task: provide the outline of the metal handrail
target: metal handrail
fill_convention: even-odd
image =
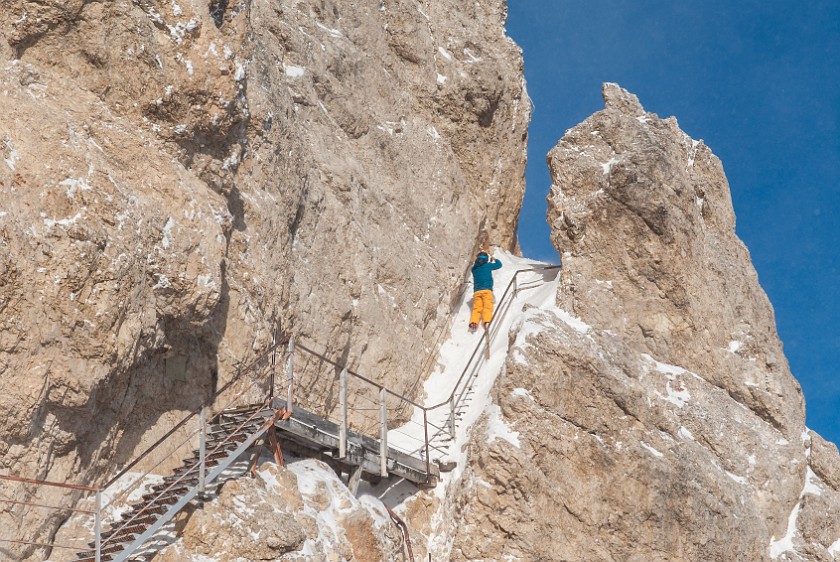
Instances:
[[[448,398],[441,403],[425,408],[428,410],[433,410],[450,403],[453,399],[465,375],[469,371],[476,356],[484,344],[483,340],[478,342],[467,364],[463,370],[452,392]],[[553,269],[560,269],[562,265],[550,265],[544,267],[521,269],[516,271],[507,286],[502,296],[498,302],[497,307],[500,308],[508,295],[511,288],[517,280],[519,274],[532,272],[552,270]],[[499,324],[494,322],[490,336],[497,334]]]
[[[201,409],[192,412],[145,451],[104,486],[103,490],[107,489],[153,450],[160,445],[180,428],[184,426],[192,417],[200,413]],[[110,500],[103,508],[110,506],[127,495],[134,486],[143,479],[153,470],[172,457],[175,452],[202,430],[199,427],[186,436],[183,441],[174,448],[171,453],[165,456],[153,466],[127,486],[125,490]],[[270,353],[276,351],[277,347],[285,344],[287,340],[276,343],[259,355],[244,369],[240,366],[236,375],[213,395],[212,400],[214,401],[219,397],[245,374],[251,371],[258,362],[263,359]],[[239,393],[217,410],[213,416],[217,415],[225,410],[247,391],[252,388],[258,383],[263,381],[265,377],[261,377]]]
[[[115,476],[108,481],[101,489],[106,489],[113,484],[128,472],[149,454],[179,429],[185,425],[189,420],[200,413],[200,408],[191,412],[177,424],[125,467]],[[254,367],[257,362],[265,358],[269,353],[273,353],[277,348],[287,343],[288,337],[279,342],[274,343],[245,367],[239,366],[236,374],[231,380],[216,391],[211,398],[211,403]]]
[[[189,475],[198,470],[198,464],[186,471],[173,481],[166,487],[158,492],[154,497],[146,501],[142,508],[116,529],[111,531],[109,537],[102,542],[102,548],[106,545],[125,528],[146,511],[150,506],[177,486]],[[211,455],[216,452],[231,439],[232,435],[238,432],[254,418],[258,415],[261,410],[268,406],[268,400],[264,405],[243,422],[220,443],[208,453]]]
[[[27,478],[8,475],[0,475],[0,480],[5,480],[40,485],[78,490],[92,492],[97,492],[101,489],[73,484],[62,483],[43,480],[39,480]]]
[[[55,511],[62,511],[78,513],[91,514],[97,513],[94,511],[75,508],[65,507],[28,502],[4,498],[0,498],[0,503],[6,503],[14,505],[21,505],[40,508],[51,509]]]
[[[482,342],[478,343],[467,365],[460,376],[456,385],[449,397],[442,402],[433,406],[423,406],[406,397],[391,390],[382,385],[352,370],[345,364],[340,363],[314,350],[297,340],[295,346],[315,357],[324,361],[340,369],[347,369],[348,374],[373,386],[378,390],[384,389],[388,394],[422,410],[432,410],[449,403],[454,396],[464,376],[468,370],[477,352],[481,350]],[[516,270],[497,304],[497,308],[501,308],[517,278],[521,273],[526,273],[559,269],[561,265],[550,265],[546,266]],[[498,329],[498,323],[491,328],[491,334],[495,334]]]
[[[342,369],[347,368],[348,374],[356,378],[373,386],[378,390],[383,390],[392,396],[421,409],[424,407],[408,398],[393,391],[387,388],[383,385],[372,380],[352,370],[348,367],[333,360],[320,353],[313,350],[300,342],[296,342],[296,348],[299,348],[313,356],[318,358],[338,368]]]

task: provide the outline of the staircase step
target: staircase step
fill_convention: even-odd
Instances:
[[[123,521],[118,525],[114,529],[110,530],[102,535],[103,539],[107,539],[112,540],[112,538],[127,534],[139,534],[143,532],[148,528],[148,524],[140,522],[140,517],[138,519],[130,522],[124,527],[122,527]],[[142,519],[146,520],[145,515]]]
[[[95,562],[96,559],[94,554],[89,555],[85,554],[86,555],[76,555],[79,556],[75,562]],[[114,559],[114,555],[110,554],[102,554],[100,558],[100,562],[109,562]]]
[[[208,435],[213,436],[229,434],[238,429],[241,432],[252,432],[259,428],[263,424],[264,420],[261,417],[243,425],[244,420],[240,421],[230,421],[232,422],[211,426],[210,432],[208,430]]]
[[[158,514],[152,514],[150,515],[144,515],[139,517],[132,522],[130,526],[142,526],[147,529],[152,524],[158,519]],[[103,533],[101,538],[104,540],[109,538],[117,531],[124,520],[121,520],[113,529]],[[88,547],[94,548],[96,543],[92,541],[88,543]]]
[[[170,489],[166,491],[174,493],[179,492],[183,492],[189,489],[189,485],[182,480],[178,484],[174,485],[167,483],[158,484],[151,487],[151,493],[158,493],[166,490],[170,486],[174,486]]]
[[[154,514],[159,515],[163,515],[166,511],[165,506],[147,505],[140,505],[136,506],[131,510],[123,515],[123,520],[128,520],[133,516],[141,512],[143,517]]]
[[[244,442],[247,436],[243,436],[242,438],[229,440],[223,443],[222,440],[215,442],[207,443],[205,451],[209,452],[219,447],[219,451],[230,450],[237,448],[242,442]],[[199,449],[195,449],[191,452],[197,458],[199,454]]]
[[[144,503],[154,500],[156,501],[160,499],[172,497],[181,498],[190,487],[178,485],[164,492],[163,491],[151,492],[141,496],[140,501]]]
[[[262,424],[264,420],[261,418],[256,418],[247,423],[246,420],[233,420],[216,424],[210,426],[209,434],[229,433],[238,428],[241,431],[246,431],[252,428],[255,428]]]
[[[177,480],[178,480],[179,484],[189,485],[193,485],[197,484],[198,480],[198,475],[196,471],[195,473],[187,476],[183,476],[183,473],[176,475],[168,476],[163,479],[163,484],[167,485]]]
[[[124,549],[123,545],[106,546],[107,547],[101,549],[101,561],[106,562],[114,559],[116,555]],[[77,562],[95,561],[95,551],[88,551],[90,552],[77,553]]]

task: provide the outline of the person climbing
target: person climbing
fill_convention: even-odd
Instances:
[[[492,271],[500,269],[502,265],[501,260],[491,259],[487,251],[480,251],[472,268],[472,272],[474,283],[474,292],[473,307],[469,325],[469,329],[472,333],[478,326],[479,320],[483,321],[485,329],[489,328],[493,313],[494,298],[492,293],[493,285]]]

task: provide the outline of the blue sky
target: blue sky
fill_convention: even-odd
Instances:
[[[508,32],[524,50],[526,80],[535,108],[530,129],[526,197],[520,221],[520,244],[526,256],[556,261],[545,220],[545,200],[550,182],[544,156],[568,129],[603,107],[599,86],[606,81],[616,82],[637,95],[646,109],[663,117],[675,115],[683,131],[707,144],[722,161],[729,180],[737,219],[737,233],[748,247],[762,285],[774,305],[778,327],[792,371],[802,385],[806,397],[808,425],[828,439],[840,444],[840,298],[840,225],[840,1],[761,0],[678,2],[671,0],[509,0]]]

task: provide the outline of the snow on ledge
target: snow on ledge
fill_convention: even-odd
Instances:
[[[652,453],[655,457],[660,458],[664,457],[664,454],[659,451],[650,445],[643,441],[640,442],[640,443],[642,447]]]
[[[303,76],[306,70],[302,67],[290,65],[283,65],[283,66],[285,74],[290,77],[294,78],[298,78]]]
[[[591,327],[578,318],[572,315],[566,311],[556,306],[551,308],[552,312],[565,323],[579,333],[584,334],[588,333],[591,329]]]
[[[836,540],[831,546],[829,546],[827,550],[830,555],[834,556],[838,554],[840,554],[840,539]]]
[[[773,535],[769,546],[771,559],[776,559],[782,554],[786,552],[797,552],[793,544],[793,540],[796,532],[796,525],[799,512],[804,496],[809,494],[814,495],[821,495],[821,490],[819,486],[820,479],[809,466],[806,469],[806,476],[803,488],[796,503],[789,516],[787,529],[785,536],[777,540]],[[831,549],[836,547],[840,550],[840,539],[829,548]],[[835,553],[829,551],[832,555]]]
[[[528,398],[533,401],[534,397],[529,390],[521,387],[516,387],[512,392],[513,395],[519,397],[524,397]]]
[[[488,416],[487,442],[490,443],[499,438],[508,442],[518,448],[520,448],[519,433],[510,429],[510,428],[504,420],[502,416],[500,407],[495,404],[489,404],[486,409]]]

